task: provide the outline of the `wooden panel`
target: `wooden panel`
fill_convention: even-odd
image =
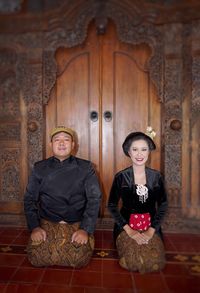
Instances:
[[[1,202],[0,209],[0,213],[3,214],[23,214],[24,210],[24,207],[23,202],[19,202],[10,201],[6,202]]]
[[[98,67],[99,62],[97,53],[98,47],[94,37],[96,36],[94,28],[89,33],[94,35],[91,41],[86,40],[84,46],[69,49],[60,48],[56,54],[56,59],[58,67],[58,75],[56,85],[52,93],[52,96],[46,110],[46,119],[48,127],[48,132],[56,125],[66,125],[76,130],[78,143],[76,155],[86,159],[92,160],[98,171],[99,163],[99,121],[91,122],[90,115],[91,110],[99,113],[99,72]],[[49,150],[47,150],[47,157],[49,154]]]
[[[133,131],[145,131],[146,127],[148,124],[148,108],[149,104],[148,95],[148,75],[143,72],[139,69],[134,61],[127,55],[122,52],[118,52],[120,53],[115,54],[115,76],[114,78],[116,87],[115,92],[115,125],[116,129],[115,144],[114,142],[116,155],[115,158],[116,171],[127,166],[127,160],[122,160],[124,161],[122,164],[121,156],[123,156],[122,148],[121,146],[127,134]],[[128,69],[128,75],[127,72],[127,67]]]
[[[88,55],[89,54],[85,53],[77,56],[67,64],[66,68],[62,75],[57,79],[57,125],[66,125],[72,128],[77,132],[78,140],[78,155],[83,158],[90,158],[89,133],[89,118],[88,120],[90,106],[88,93],[89,93],[88,85],[89,79],[89,70],[88,66],[89,64]]]

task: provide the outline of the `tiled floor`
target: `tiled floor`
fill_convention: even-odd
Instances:
[[[143,293],[166,293],[164,292],[187,293],[200,292],[200,235],[187,234],[164,234],[165,240],[167,263],[165,268],[162,272],[156,273],[141,274],[127,271],[119,267],[117,260],[117,254],[113,244],[111,231],[96,231],[95,236],[96,242],[94,255],[90,263],[87,267],[80,269],[73,269],[60,267],[38,268],[32,267],[27,260],[25,248],[29,234],[24,228],[12,228],[0,227],[0,292],[3,293],[30,293],[34,292],[49,293],[62,293],[66,292],[75,293],[128,293],[132,292]]]

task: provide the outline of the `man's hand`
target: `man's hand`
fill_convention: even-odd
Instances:
[[[72,242],[77,242],[79,244],[87,244],[88,240],[88,233],[84,230],[82,229],[81,229],[77,230],[77,231],[73,233],[72,238]]]
[[[41,242],[46,240],[46,231],[40,227],[37,227],[33,229],[31,235],[31,240],[34,242]]]

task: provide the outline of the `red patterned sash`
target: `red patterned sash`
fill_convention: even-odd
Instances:
[[[145,213],[143,214],[131,214],[129,222],[129,226],[134,230],[138,230],[143,231],[147,230],[151,224],[151,217],[149,213]]]

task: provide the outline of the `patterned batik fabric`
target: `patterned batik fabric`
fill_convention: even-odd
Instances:
[[[119,258],[119,264],[124,268],[130,271],[139,271],[140,273],[153,272],[159,271],[163,269],[165,265],[166,260],[165,259],[165,255],[164,246],[162,241],[158,235],[154,234],[154,236],[149,240],[147,244],[138,245],[136,241],[128,236],[128,234],[123,230],[118,236],[116,242]]]
[[[89,262],[92,256],[94,248],[94,237],[90,234],[87,244],[79,244],[75,242],[71,243],[72,234],[79,229],[79,223],[70,224],[66,223],[53,223],[49,221],[43,220],[40,226],[46,231],[47,235],[46,241],[43,241],[39,243],[33,242],[30,238],[27,248],[27,252],[28,258],[32,265],[37,267],[44,266],[57,265],[73,267],[79,268],[87,265]]]

